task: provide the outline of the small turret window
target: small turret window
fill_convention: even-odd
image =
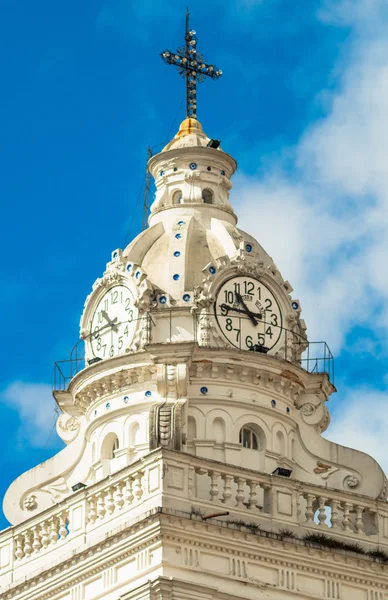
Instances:
[[[213,194],[211,190],[209,189],[206,189],[202,190],[202,198],[204,202],[204,203],[211,204],[213,203]]]
[[[239,442],[244,446],[242,447],[257,450],[258,448],[258,442],[256,433],[251,429],[246,427],[245,427],[240,430]]]
[[[182,202],[182,194],[181,190],[176,190],[173,195],[173,204],[181,204]]]

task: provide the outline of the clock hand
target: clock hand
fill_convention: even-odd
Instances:
[[[225,312],[226,310],[227,314],[231,311],[244,314],[248,314],[249,313],[254,317],[258,319],[262,319],[262,314],[260,313],[253,313],[250,311],[243,310],[235,307],[230,306],[224,303],[219,306],[220,310]],[[228,315],[224,315],[222,316],[226,316]]]
[[[242,297],[237,291],[236,293],[236,297],[245,310],[246,314],[247,314],[254,325],[257,326],[258,324],[257,320],[256,319],[256,315],[249,310]]]
[[[112,320],[111,320],[106,312],[107,311],[102,310],[101,313],[102,315],[108,323],[108,324],[112,326],[112,328],[116,333],[117,329],[117,326],[115,326],[115,322],[116,324],[118,319],[117,316]]]

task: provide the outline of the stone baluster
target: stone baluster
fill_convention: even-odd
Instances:
[[[320,496],[318,499],[319,506],[319,510],[318,519],[319,523],[318,523],[320,527],[327,527],[326,520],[327,515],[326,514],[326,509],[325,505],[327,500],[327,498]]]
[[[124,502],[122,490],[122,486],[123,486],[122,482],[118,482],[115,486],[114,498],[114,502],[116,509],[121,510],[124,504]]]
[[[215,501],[219,493],[218,484],[217,480],[220,474],[219,472],[215,471],[209,471],[210,479],[211,479],[210,488],[210,497],[211,501]]]
[[[31,541],[31,535],[29,531],[26,531],[24,534],[24,553],[27,558],[32,554],[33,549]]]
[[[222,477],[224,481],[224,486],[223,495],[221,501],[226,504],[230,504],[231,499],[232,497],[231,484],[233,480],[233,476],[227,475],[223,475]]]
[[[313,516],[314,518],[313,502],[315,498],[316,497],[312,494],[307,494],[304,496],[306,500],[306,510],[305,514],[306,518],[306,524],[311,525],[315,524],[314,523]]]
[[[248,503],[248,507],[249,509],[253,509],[257,507],[258,496],[256,490],[258,484],[257,483],[252,481],[247,482],[250,488]]]
[[[240,478],[239,476],[236,480],[237,484],[236,505],[237,507],[241,508],[245,508],[244,502],[245,498],[244,485],[245,487],[246,479],[244,478]]]
[[[98,517],[97,506],[97,498],[95,495],[90,497],[89,501],[88,510],[88,521],[94,524]]]
[[[107,491],[105,502],[105,506],[108,513],[110,515],[114,512],[115,508],[114,500],[113,498],[114,488],[112,485]]]
[[[41,542],[44,549],[47,548],[50,543],[49,528],[48,523],[47,521],[43,521],[41,525]]]
[[[331,522],[332,528],[333,530],[338,529],[339,529],[339,525],[338,523],[339,519],[339,515],[338,510],[339,502],[335,500],[332,500],[330,504],[331,510]]]
[[[144,475],[144,471],[138,471],[140,472],[136,473],[135,478],[134,495],[136,500],[140,501],[143,495],[143,492],[142,479]]]
[[[103,519],[106,513],[105,502],[105,494],[104,492],[100,492],[96,495],[97,501],[97,512],[99,519]]]
[[[67,527],[68,523],[68,515],[66,511],[62,511],[59,516],[59,525],[58,534],[60,539],[62,540],[66,538],[69,532]]]
[[[57,517],[52,517],[49,522],[50,522],[50,541],[52,544],[56,544],[58,540],[59,536],[58,531],[58,521]]]
[[[24,556],[25,554],[23,549],[24,543],[24,539],[22,535],[18,535],[16,539],[16,548],[15,555],[17,560],[21,560]]]
[[[344,511],[342,524],[345,531],[351,531],[352,529],[351,524],[350,511],[353,506],[353,504],[348,502],[343,502]]]
[[[32,528],[32,545],[35,554],[39,554],[38,553],[42,546],[42,542],[40,540],[40,534],[39,527],[37,526]]]
[[[132,477],[128,477],[125,481],[125,485],[124,494],[126,504],[130,506],[132,503],[134,498],[133,491],[133,479]]]
[[[364,510],[362,506],[358,505],[355,506],[356,511],[355,528],[356,532],[359,534],[363,534],[364,530],[364,526],[362,516],[363,516],[363,512]]]

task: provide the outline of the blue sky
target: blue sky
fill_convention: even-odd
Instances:
[[[335,354],[338,392],[329,404],[334,419],[326,437],[364,449],[386,463],[384,445],[387,426],[388,234],[387,116],[388,92],[388,11],[383,0],[311,0],[302,3],[289,0],[198,0],[192,7],[192,25],[198,33],[200,50],[225,73],[221,80],[202,83],[198,95],[198,115],[208,135],[222,140],[223,148],[237,158],[239,168],[231,198],[243,226],[266,247],[301,301],[311,340],[326,339]],[[0,218],[2,347],[0,386],[0,431],[2,440],[0,496],[17,475],[49,457],[61,446],[52,428],[55,418],[51,389],[54,360],[65,358],[78,338],[79,320],[85,298],[116,247],[123,247],[141,228],[141,198],[148,144],[156,152],[175,132],[184,115],[184,85],[173,67],[165,66],[158,54],[166,48],[175,49],[183,42],[185,3],[177,0],[108,0],[59,1],[0,0],[1,125]],[[252,212],[259,216],[252,230]]]

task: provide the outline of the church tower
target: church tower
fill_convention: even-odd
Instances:
[[[217,78],[223,73],[205,62],[196,47],[197,39],[187,25],[185,44],[177,53],[163,52],[163,60],[178,67],[187,83],[187,115],[174,138],[147,164],[157,186],[147,227],[124,249],[114,250],[102,276],[97,278],[86,300],[80,324],[80,340],[67,361],[57,362],[54,396],[61,412],[56,430],[67,446],[54,457],[20,476],[10,485],[4,500],[4,511],[12,526],[0,534],[0,587],[2,600],[192,600],[289,599],[388,600],[388,529],[387,480],[380,466],[368,455],[330,442],[321,436],[330,423],[326,402],[335,389],[333,359],[327,345],[308,340],[299,302],[271,258],[256,239],[238,228],[231,191],[236,162],[201,126],[196,113],[196,83],[206,76]]]

